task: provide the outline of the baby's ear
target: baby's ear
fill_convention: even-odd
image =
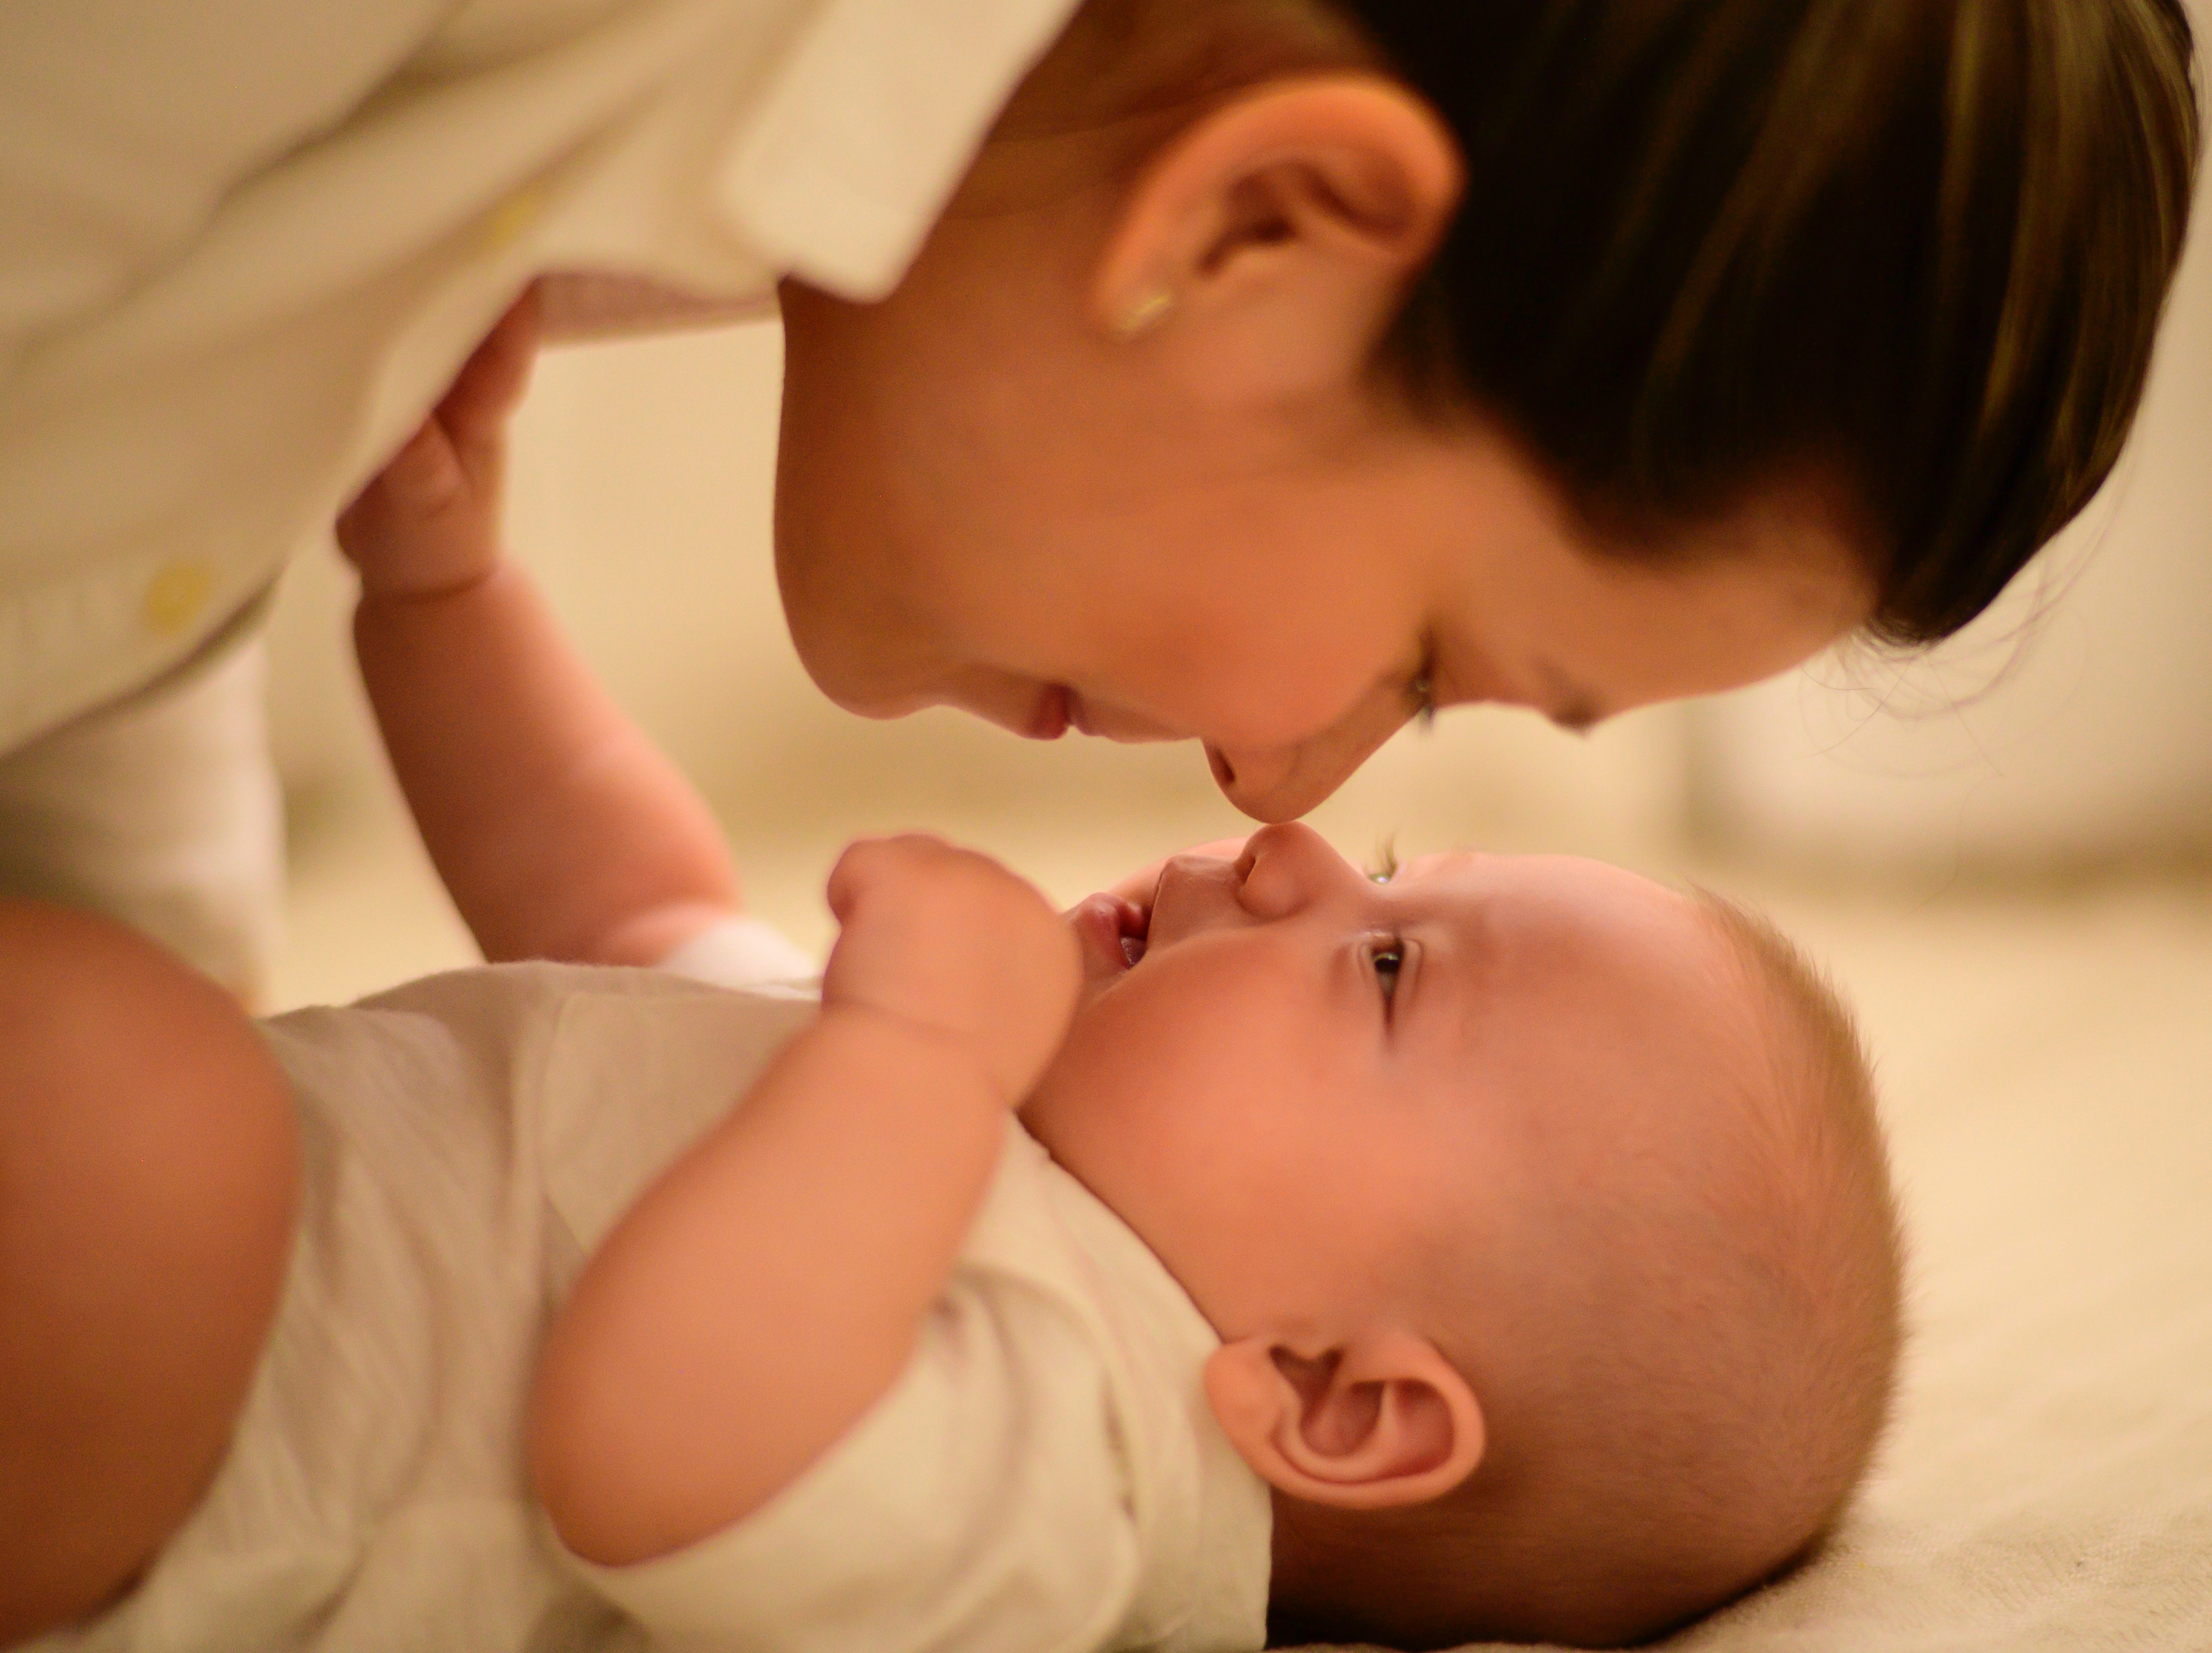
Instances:
[[[1407,1331],[1366,1331],[1336,1346],[1301,1350],[1280,1340],[1258,1336],[1228,1344],[1209,1358],[1204,1383],[1215,1416],[1247,1463],[1275,1488],[1305,1501],[1358,1510],[1415,1504],[1439,1498],[1463,1482],[1482,1458],[1486,1437],[1481,1410],[1471,1387],[1432,1343]]]

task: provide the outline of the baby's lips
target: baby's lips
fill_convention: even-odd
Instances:
[[[1118,905],[1121,951],[1126,963],[1132,966],[1144,956],[1147,941],[1151,915],[1148,904],[1142,906],[1125,897],[1111,897]]]
[[[1144,912],[1131,901],[1103,891],[1085,898],[1069,912],[1066,918],[1075,931],[1083,951],[1086,978],[1116,975],[1126,970],[1133,961],[1127,943],[1134,942],[1140,950],[1146,926]]]

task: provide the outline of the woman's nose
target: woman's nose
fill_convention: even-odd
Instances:
[[[1339,887],[1358,880],[1358,874],[1312,829],[1295,822],[1267,826],[1249,838],[1237,864],[1239,902],[1250,915],[1264,921],[1284,919],[1304,910]]]

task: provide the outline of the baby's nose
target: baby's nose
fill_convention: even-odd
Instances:
[[[1248,840],[1237,867],[1243,876],[1237,899],[1255,917],[1270,920],[1288,917],[1311,904],[1346,878],[1358,876],[1318,833],[1301,823],[1291,822],[1264,827]]]
[[[1198,933],[1251,922],[1251,915],[1242,907],[1237,892],[1243,878],[1240,842],[1218,846],[1228,853],[1215,854],[1201,850],[1170,857],[1162,864],[1152,892],[1146,932],[1147,951],[1163,949]]]

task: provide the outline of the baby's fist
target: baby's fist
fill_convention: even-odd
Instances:
[[[921,834],[858,842],[848,848],[830,877],[827,898],[843,929],[823,976],[824,1005],[866,1007],[962,1045],[980,1062],[1009,1106],[1024,1099],[1063,1037],[1076,998],[1081,969],[1074,935],[1034,888],[989,859]]]
[[[339,547],[359,570],[365,595],[404,599],[431,597],[471,586],[488,576],[501,558],[500,526],[507,422],[523,396],[538,343],[538,301],[534,289],[516,302],[463,366],[453,384],[414,436],[341,514],[335,526]]]

